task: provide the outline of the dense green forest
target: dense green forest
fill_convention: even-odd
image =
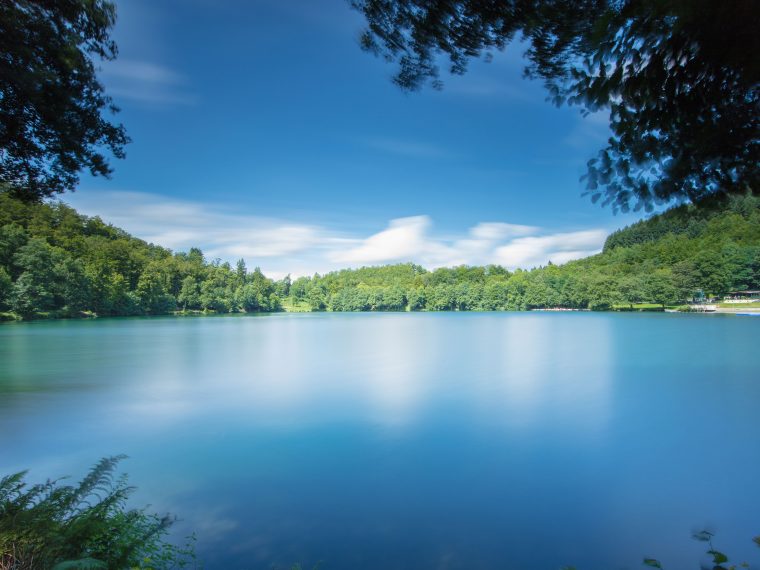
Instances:
[[[288,310],[364,311],[519,310],[556,307],[601,310],[641,303],[672,305],[688,302],[700,289],[708,295],[722,295],[734,289],[760,288],[760,198],[749,196],[716,200],[696,206],[684,205],[610,234],[601,254],[568,263],[511,272],[500,266],[442,268],[430,271],[412,263],[337,271],[323,275],[275,281],[266,277],[258,268],[248,271],[242,259],[235,265],[205,259],[199,248],[179,253],[143,241],[94,217],[83,216],[63,203],[27,203],[0,193],[0,309],[6,316],[26,318],[95,315],[155,315],[178,311],[253,312]]]
[[[168,249],[139,240],[95,217],[84,216],[62,203],[25,203],[0,193],[0,310],[10,310],[24,318],[39,316],[76,316],[90,312],[99,315],[129,315],[166,314],[177,310],[242,311],[272,311],[280,309],[280,298],[287,296],[287,287],[283,289],[258,271],[248,272],[242,260],[233,268],[229,264],[205,260],[200,249],[174,253]]]

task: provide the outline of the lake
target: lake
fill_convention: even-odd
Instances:
[[[587,570],[641,566],[643,556],[658,557],[667,568],[698,568],[703,545],[690,540],[690,533],[706,528],[716,532],[715,547],[758,566],[760,551],[750,542],[760,531],[760,319],[724,315],[576,313],[391,313],[383,314],[303,314],[40,322],[0,325],[0,475],[28,468],[32,482],[70,474],[77,479],[103,455],[129,454],[121,468],[138,488],[133,503],[178,515],[177,534],[197,533],[199,554],[207,569],[288,567],[298,561],[308,570],[321,559],[321,570],[377,569],[554,569],[571,564]]]

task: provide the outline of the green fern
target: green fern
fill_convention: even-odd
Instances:
[[[174,519],[167,515],[161,516],[141,510],[127,508],[127,500],[134,488],[127,485],[126,476],[115,477],[115,469],[124,456],[106,457],[98,462],[77,486],[64,485],[58,480],[29,486],[25,481],[27,472],[17,473],[0,479],[0,570],[64,570],[139,569],[165,570],[186,567],[195,561],[192,547],[179,548],[163,541]]]

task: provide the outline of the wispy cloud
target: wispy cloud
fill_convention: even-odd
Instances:
[[[144,240],[177,250],[186,250],[191,247],[202,246],[209,257],[230,260],[246,257],[256,259],[290,255],[328,243],[329,239],[324,230],[316,226],[295,223],[261,216],[237,214],[222,208],[216,208],[197,202],[174,199],[147,193],[108,191],[89,195],[79,194],[72,195],[69,200],[77,209],[89,215],[100,215],[106,221],[123,228]]]
[[[527,268],[545,264],[550,261],[554,263],[562,263],[598,252],[602,247],[607,234],[606,230],[598,229],[553,233],[539,227],[496,222],[485,222],[472,226],[464,237],[448,239],[432,235],[432,220],[426,215],[391,220],[387,228],[359,241],[355,246],[333,252],[329,256],[329,260],[348,266],[409,261],[432,267],[497,263],[513,269],[518,267]]]
[[[478,240],[487,242],[503,240],[516,237],[534,234],[539,232],[541,229],[535,226],[521,225],[499,222],[485,222],[477,225],[470,232],[473,238]]]
[[[444,244],[429,238],[428,234],[432,223],[428,216],[422,215],[391,220],[387,228],[366,238],[356,240],[354,247],[334,251],[327,254],[330,260],[337,263],[351,266],[402,261],[414,261],[438,264],[446,264],[446,260],[451,257],[453,250]]]
[[[159,105],[180,104],[185,105],[197,103],[197,97],[188,91],[185,78],[180,74],[169,68],[152,62],[132,60],[117,60],[102,66],[101,75],[106,84],[108,93],[116,99],[128,99],[146,104]]]
[[[601,229],[591,229],[572,232],[556,233],[546,235],[517,238],[506,244],[498,247],[494,250],[495,257],[498,263],[508,267],[531,267],[544,264],[549,261],[558,264],[590,255],[600,251],[606,238],[607,232]]]
[[[68,201],[82,213],[99,216],[143,239],[179,251],[185,251],[192,247],[201,247],[209,259],[219,258],[231,262],[243,257],[250,266],[259,265],[269,276],[280,277],[288,273],[295,276],[322,273],[340,268],[399,262],[415,262],[429,268],[466,264],[471,265],[498,263],[512,269],[543,265],[550,261],[559,264],[600,251],[607,233],[604,229],[596,228],[573,231],[554,231],[546,228],[495,221],[480,222],[462,232],[443,235],[435,232],[433,220],[427,215],[391,219],[384,228],[361,235],[316,223],[307,223],[243,213],[198,202],[136,192],[102,191],[69,195]]]

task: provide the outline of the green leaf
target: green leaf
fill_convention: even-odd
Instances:
[[[728,561],[728,559],[726,555],[718,551],[714,550],[709,550],[708,553],[709,554],[713,556],[713,562],[716,564],[720,564]]]
[[[662,568],[661,564],[658,560],[651,558],[645,558],[643,562],[645,564],[644,565],[655,568]]]
[[[760,547],[760,536],[758,536],[753,538],[753,542],[758,546]]]
[[[709,541],[714,535],[714,534],[708,531],[704,530],[703,531],[696,533],[695,532],[692,536],[693,538],[698,541],[705,542]]]

